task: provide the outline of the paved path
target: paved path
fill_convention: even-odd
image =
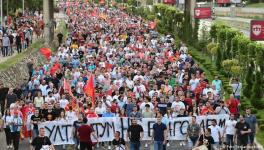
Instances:
[[[172,141],[169,147],[167,147],[167,150],[187,150],[190,149],[186,146],[179,146],[179,143],[173,142]],[[0,132],[0,150],[7,150],[6,145],[6,141],[4,132]],[[28,139],[26,139],[21,141],[20,140],[19,150],[29,150],[30,148],[29,142]],[[153,150],[153,143],[149,144],[149,147],[147,148],[143,148],[144,146],[144,141],[142,144],[142,149],[140,150]],[[94,149],[97,150],[107,150],[108,147],[106,145],[105,147],[101,147]],[[67,150],[72,150],[75,148],[71,147],[68,147]],[[57,147],[56,150],[59,150]],[[13,149],[8,149],[11,150]]]
[[[1,52],[0,53],[0,63],[4,62],[9,59],[17,55],[18,54],[16,50],[16,46],[13,47],[13,53],[14,51],[13,55],[5,57],[2,57]],[[54,19],[55,18],[57,22],[59,22],[65,18],[66,17],[65,14],[61,13],[55,13],[54,15]],[[39,39],[37,38],[35,33],[34,32],[33,39],[33,43]],[[23,49],[22,52],[27,50],[28,49]]]

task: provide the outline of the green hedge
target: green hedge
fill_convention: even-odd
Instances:
[[[201,66],[205,71],[209,80],[212,80],[215,75],[218,75],[222,81],[226,99],[233,91],[229,85],[229,78],[230,72],[226,72],[223,68],[222,61],[235,59],[239,60],[239,67],[243,69],[240,75],[243,82],[243,94],[241,102],[241,111],[253,106],[252,111],[257,117],[259,121],[264,119],[264,112],[263,83],[264,63],[261,61],[264,57],[264,46],[251,41],[240,32],[224,25],[215,24],[211,27],[210,34],[210,40],[204,39],[199,41],[197,38],[197,30],[199,22],[200,21],[196,20],[194,30],[190,24],[190,14],[184,14],[173,7],[163,4],[154,5],[153,10],[144,10],[147,8],[140,8],[130,7],[127,11],[133,14],[139,15],[149,20],[158,19],[158,24],[157,28],[160,33],[164,34],[164,33],[173,35],[175,39],[175,43],[178,47],[181,41],[188,43],[191,54],[193,57]],[[210,48],[210,53],[202,51],[209,44],[216,46]],[[258,133],[258,139],[263,136],[263,131]],[[249,67],[249,64],[256,65],[256,67]],[[216,56],[215,60],[211,59]]]
[[[239,64],[242,69],[243,73],[237,76],[243,80],[244,86],[243,92],[244,100],[250,100],[252,105],[256,108],[262,109],[264,106],[261,104],[264,103],[263,96],[263,89],[264,75],[263,77],[264,69],[264,64],[262,60],[264,56],[264,45],[251,41],[240,32],[224,25],[215,24],[211,27],[210,36],[212,41],[216,42],[219,46],[217,54],[217,58],[215,63],[218,70],[222,70],[222,67],[220,63],[224,60],[231,59],[235,59],[239,60]],[[223,72],[224,75],[227,72]]]

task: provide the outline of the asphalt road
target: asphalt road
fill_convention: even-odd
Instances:
[[[173,141],[175,142],[170,142],[170,146],[165,149],[168,150],[186,150],[191,149],[186,146],[180,146],[179,142],[177,142]],[[28,139],[25,139],[20,141],[19,150],[30,150],[30,146],[29,141]],[[4,132],[0,132],[0,150],[7,150],[6,144],[6,140]],[[153,142],[149,144],[149,147],[145,148],[144,149],[145,142],[142,142],[142,147],[141,145],[142,149],[140,150],[153,150]],[[105,147],[100,146],[102,147],[95,148],[95,150],[107,150],[108,148],[108,146],[103,146]],[[68,146],[67,149],[68,150],[72,150],[75,149],[71,146]],[[56,148],[56,150],[61,150],[60,148]],[[13,149],[8,149],[11,150]],[[113,150],[113,146],[112,149]]]

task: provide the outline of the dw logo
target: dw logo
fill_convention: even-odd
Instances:
[[[258,24],[259,25],[253,25],[252,27],[252,31],[255,36],[259,36],[261,34],[262,26]]]

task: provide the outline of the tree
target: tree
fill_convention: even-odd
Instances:
[[[217,48],[216,60],[215,64],[216,62],[216,66],[219,71],[221,69],[222,55],[221,48],[219,45]]]
[[[30,10],[42,10],[43,6],[43,0],[24,0],[25,4],[24,6]],[[24,1],[20,0],[8,0],[8,7],[9,5],[8,9],[9,15],[14,15],[17,9],[22,9],[22,4],[23,6],[22,2]],[[3,6],[7,6],[7,0],[3,0]],[[3,7],[3,11],[6,16],[7,7]]]
[[[261,87],[262,83],[261,76],[262,76],[260,72],[258,70],[255,76],[255,80],[252,90],[251,89],[252,93],[250,99],[251,99],[251,103],[255,108],[260,109],[264,108],[263,90],[262,85]]]
[[[248,98],[250,98],[252,94],[251,91],[253,86],[254,80],[254,75],[253,73],[254,69],[254,65],[253,61],[250,61],[250,64],[247,70],[245,80],[246,84],[243,90],[243,95]]]

